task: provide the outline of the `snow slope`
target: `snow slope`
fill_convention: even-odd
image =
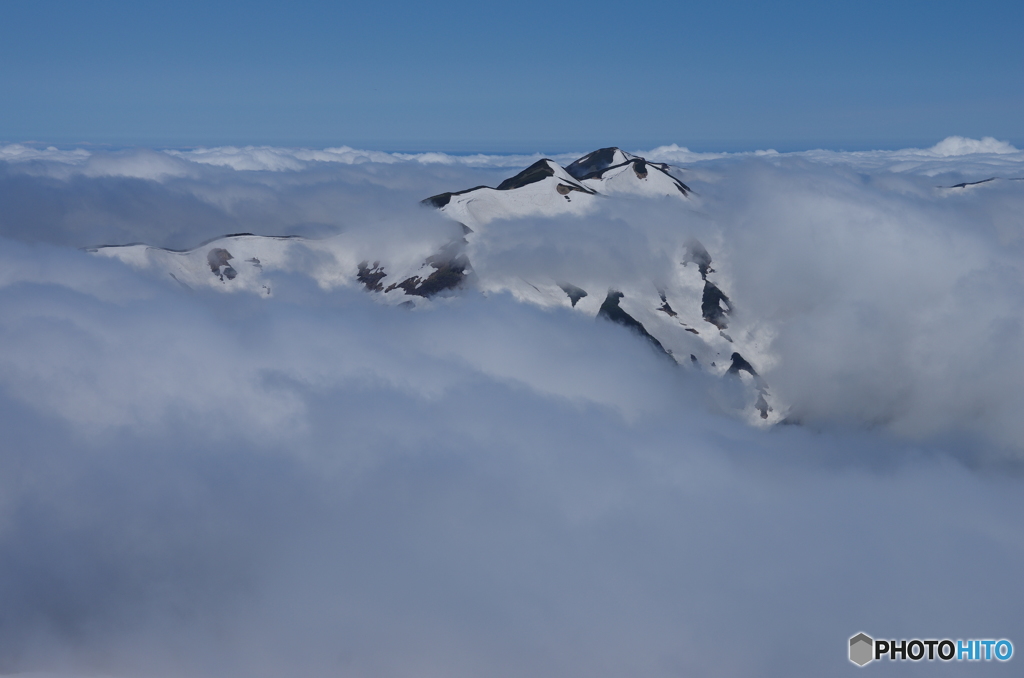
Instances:
[[[509,293],[520,301],[544,307],[566,307],[583,314],[624,325],[686,369],[704,371],[744,385],[729,396],[749,420],[758,423],[775,423],[785,415],[756,370],[770,363],[769,336],[755,324],[735,324],[728,280],[713,268],[713,258],[705,246],[680,228],[666,244],[662,255],[671,261],[670,272],[655,279],[621,274],[612,267],[583,279],[566,279],[557,266],[494,267],[488,258],[501,244],[505,231],[533,218],[584,220],[609,200],[625,200],[627,213],[632,200],[666,201],[683,222],[694,210],[690,188],[670,173],[675,169],[611,147],[588,153],[565,167],[545,157],[494,187],[483,186],[435,195],[422,202],[464,225],[465,238],[430,242],[404,250],[403,256],[362,250],[344,234],[323,240],[238,234],[225,236],[188,251],[176,251],[139,244],[91,249],[99,256],[117,258],[136,268],[160,271],[187,288],[274,295],[273,272],[295,273],[311,277],[322,289],[360,285],[383,303],[416,307],[432,306],[433,300],[470,287],[486,294]]]

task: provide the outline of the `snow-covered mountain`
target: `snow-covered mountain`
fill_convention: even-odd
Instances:
[[[538,215],[587,214],[603,196],[628,195],[647,197],[674,196],[684,198],[691,192],[687,186],[669,173],[669,164],[652,163],[616,148],[605,148],[585,155],[564,168],[549,159],[541,159],[518,174],[502,182],[495,188],[484,186],[432,196],[425,201],[475,230],[496,219],[524,217]]]
[[[640,274],[590,269],[584,279],[567,279],[562,268],[531,265],[523,270],[491,267],[485,255],[501,237],[503,229],[532,218],[586,220],[610,200],[621,201],[625,210],[652,200],[678,214],[681,225],[696,212],[692,190],[674,174],[681,170],[612,148],[604,148],[587,154],[564,167],[549,159],[541,159],[493,188],[484,186],[427,197],[423,204],[462,224],[463,236],[441,242],[425,240],[393,251],[377,252],[342,235],[319,240],[296,237],[272,237],[241,234],[224,236],[187,251],[176,251],[139,244],[91,249],[96,255],[117,258],[136,268],[161,271],[188,288],[211,288],[223,291],[274,295],[273,271],[300,273],[313,278],[325,291],[340,286],[361,286],[383,304],[428,308],[466,289],[476,289],[486,294],[509,293],[522,302],[550,308],[560,306],[623,325],[687,370],[699,370],[721,376],[727,386],[736,407],[755,423],[776,423],[785,409],[776,404],[758,370],[771,363],[767,338],[755,323],[735,324],[727,277],[716,271],[713,254],[681,226],[660,245],[672,265],[655,279]]]

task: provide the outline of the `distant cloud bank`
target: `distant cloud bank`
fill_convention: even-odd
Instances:
[[[566,164],[584,153],[565,153],[548,156],[541,154],[451,154],[439,152],[417,153],[398,153],[356,149],[345,146],[321,149],[289,148],[266,146],[226,146],[185,150],[166,150],[159,153],[193,163],[227,167],[241,171],[300,171],[315,163],[361,164],[366,163],[417,163],[425,165],[454,165],[483,168],[510,168],[526,166],[546,156]],[[988,137],[979,140],[951,135],[930,148],[856,152],[806,151],[781,154],[771,149],[736,153],[695,152],[675,144],[634,152],[652,160],[683,164],[734,157],[804,157],[811,159],[842,158],[845,162],[862,163],[878,168],[888,164],[893,171],[906,171],[900,164],[905,161],[968,156],[1013,156],[1013,161],[1020,161],[1022,152],[1007,142]],[[61,150],[52,146],[41,148],[35,145],[12,144],[0,147],[0,161],[17,162],[43,161],[88,167],[93,157],[108,154],[80,148]],[[158,156],[149,158],[154,167],[130,160],[133,150],[112,154],[121,161],[109,161],[88,170],[94,173],[145,178],[182,175],[186,170],[171,163],[160,164]]]

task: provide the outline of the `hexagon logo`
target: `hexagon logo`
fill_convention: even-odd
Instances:
[[[859,633],[849,639],[849,657],[850,661],[862,667],[873,660],[873,639],[863,633]]]

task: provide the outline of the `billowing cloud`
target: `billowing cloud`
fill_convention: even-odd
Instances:
[[[696,194],[686,203],[620,200],[582,216],[497,221],[467,247],[478,278],[461,293],[412,310],[382,305],[357,285],[320,286],[299,267],[269,272],[273,297],[184,288],[159,271],[141,270],[78,248],[139,241],[183,249],[228,232],[342,237],[352,248],[395,255],[451,237],[453,225],[417,201],[431,194],[501,181],[505,161],[427,161],[346,149],[361,160],[324,161],[318,151],[211,149],[205,155],[137,150],[0,162],[0,606],[0,671],[132,676],[411,675],[832,675],[847,669],[846,639],[861,630],[879,637],[1017,637],[1024,626],[1018,574],[1024,564],[1020,457],[1022,270],[1023,160],[978,141],[979,152],[946,156],[932,149],[875,155],[755,154],[689,159],[683,175]],[[662,285],[675,269],[674,246],[693,236],[706,244],[735,307],[735,331],[765,337],[763,374],[802,425],[755,429],[728,413],[729,382],[677,368],[630,332],[567,308],[522,303],[497,280],[544,275],[600,285],[611,278]]]
[[[927,150],[941,156],[961,156],[975,154],[1016,154],[1020,151],[1007,142],[997,140],[991,136],[978,140],[957,136],[950,136]]]

